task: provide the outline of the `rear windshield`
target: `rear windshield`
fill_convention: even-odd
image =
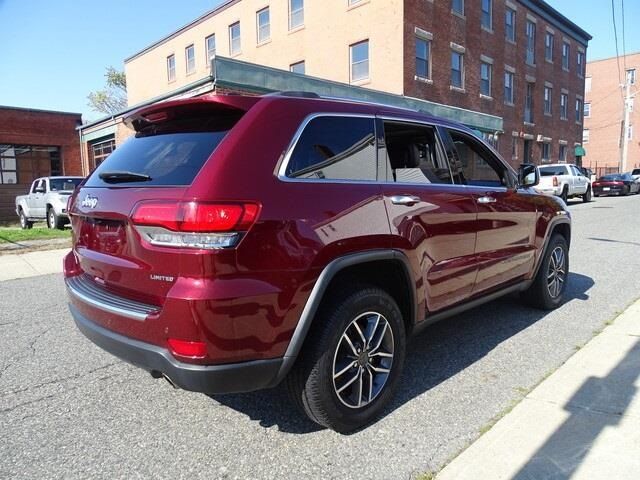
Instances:
[[[622,180],[623,177],[621,175],[617,174],[612,174],[610,175],[606,175],[600,178],[600,180],[609,181]]]
[[[566,169],[566,167],[562,166],[548,166],[546,167],[541,167],[539,168],[540,174],[542,177],[549,176],[566,175],[567,174]]]
[[[87,181],[87,187],[176,186],[188,186],[223,139],[239,120],[244,112],[218,109],[213,111],[211,105],[201,104],[186,110],[175,109],[175,119],[158,123],[150,123],[142,121],[134,121],[137,132],[135,136],[116,148],[113,152],[91,175]],[[100,178],[100,174],[108,174],[111,179],[107,182]],[[120,180],[112,179],[120,176]]]
[[[50,179],[50,191],[72,191],[81,183],[82,179],[80,178],[58,178],[54,179]]]

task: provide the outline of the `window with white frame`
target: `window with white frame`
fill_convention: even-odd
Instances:
[[[488,30],[492,30],[492,0],[481,0],[481,26]]]
[[[526,63],[530,65],[535,65],[535,53],[536,31],[536,25],[532,20],[527,20],[526,25]]]
[[[544,113],[549,116],[552,115],[552,88],[548,86],[544,86]]]
[[[461,52],[453,51],[451,53],[451,86],[456,88],[463,89],[464,87],[464,56]]]
[[[431,50],[431,41],[427,39],[418,36],[416,39],[416,77],[423,79],[431,79],[430,56]]]
[[[366,40],[350,46],[351,71],[351,81],[356,82],[365,80],[369,78],[369,41]]]
[[[256,13],[257,31],[257,43],[259,44],[268,41],[270,38],[270,11],[268,6]]]
[[[566,162],[567,158],[567,146],[564,144],[559,144],[558,157],[559,162]]]
[[[551,157],[551,144],[546,142],[542,144],[542,161],[545,162],[549,162]]]
[[[485,96],[491,97],[492,87],[492,64],[485,62],[481,62],[480,73],[480,93]]]
[[[516,11],[511,8],[507,6],[505,12],[505,37],[507,41],[515,42],[516,40],[515,31],[516,33]]]
[[[590,130],[588,129],[583,129],[583,134],[582,143],[584,144],[588,144],[590,139]]]
[[[568,118],[568,94],[564,93],[562,93],[560,99],[560,116],[561,120],[567,120]]]
[[[304,25],[304,0],[289,0],[289,30],[295,29]]]
[[[205,39],[205,43],[206,59],[207,66],[209,69],[211,59],[215,56],[216,48],[216,38],[214,33]]]
[[[290,65],[290,71],[294,73],[303,74],[305,74],[306,70],[305,61],[299,61],[301,62],[297,62]]]
[[[582,121],[583,109],[584,109],[583,104],[583,100],[580,98],[576,98],[575,109],[575,118],[576,122],[580,122]]]
[[[515,76],[513,72],[509,71],[505,71],[504,80],[504,102],[510,105],[514,105],[514,78]]]
[[[577,58],[577,72],[579,76],[584,76],[585,60],[585,56],[584,52],[580,51],[578,51]]]
[[[563,42],[562,51],[562,66],[564,70],[569,70],[570,45],[569,43],[565,42]]]
[[[554,34],[550,32],[547,31],[545,37],[545,59],[549,62],[553,62],[554,46]]]
[[[229,26],[230,55],[233,56],[241,53],[241,35],[240,22],[237,22]]]
[[[175,56],[173,53],[172,55],[168,56],[166,61],[167,65],[167,76],[168,82],[172,82],[176,80],[176,69]]]
[[[451,6],[452,11],[458,14],[463,15],[464,15],[464,0],[452,0],[452,8]]]
[[[585,102],[584,105],[584,118],[590,118],[591,114],[591,103],[589,102]]]
[[[193,44],[185,48],[185,54],[186,74],[189,75],[194,73],[196,69],[195,58],[195,48]]]

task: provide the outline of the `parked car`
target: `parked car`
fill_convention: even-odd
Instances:
[[[592,191],[591,182],[575,165],[569,164],[552,164],[539,167],[540,175],[540,183],[535,188],[538,192],[561,197],[565,202],[570,198],[577,197],[581,197],[584,203],[591,201]]]
[[[67,213],[67,200],[84,177],[69,177],[55,176],[39,178],[33,181],[28,194],[17,196],[15,200],[16,212],[19,217],[22,229],[31,229],[34,222],[46,220],[48,228],[63,228],[69,221]]]
[[[596,197],[603,195],[627,195],[640,192],[640,183],[629,173],[625,173],[621,174],[611,174],[600,177],[597,181],[593,183],[593,192]]]
[[[284,94],[259,97],[211,95],[156,104],[131,113],[126,122],[137,132],[98,167],[70,200],[74,247],[63,263],[72,316],[81,332],[103,349],[184,389],[211,394],[253,391],[286,382],[295,404],[316,423],[345,433],[371,422],[387,404],[400,381],[408,338],[432,323],[512,292],[520,292],[529,304],[548,310],[560,305],[569,277],[570,215],[563,202],[532,190],[539,178],[535,165],[523,165],[517,173],[487,144],[462,125],[412,111],[362,103],[325,99],[309,94]]]

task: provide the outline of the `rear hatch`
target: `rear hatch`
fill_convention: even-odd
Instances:
[[[136,134],[115,150],[91,175],[73,198],[71,212],[75,251],[81,271],[89,279],[123,297],[154,305],[161,306],[174,281],[180,275],[181,249],[149,244],[142,229],[132,221],[132,215],[141,211],[141,205],[151,206],[151,210],[175,210],[184,198],[192,182],[218,146],[252,104],[238,100],[234,106],[233,97],[212,97],[205,99],[192,99],[161,104],[137,112],[128,119],[129,125],[136,130]]]
[[[539,167],[540,177],[540,181],[539,186],[544,187],[558,187],[560,182],[558,177],[567,174],[564,166],[545,166]]]

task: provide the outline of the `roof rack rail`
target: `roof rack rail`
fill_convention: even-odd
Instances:
[[[322,97],[316,93],[307,91],[277,91],[273,92],[263,95],[266,96],[280,96],[300,98],[309,98],[318,99]]]

